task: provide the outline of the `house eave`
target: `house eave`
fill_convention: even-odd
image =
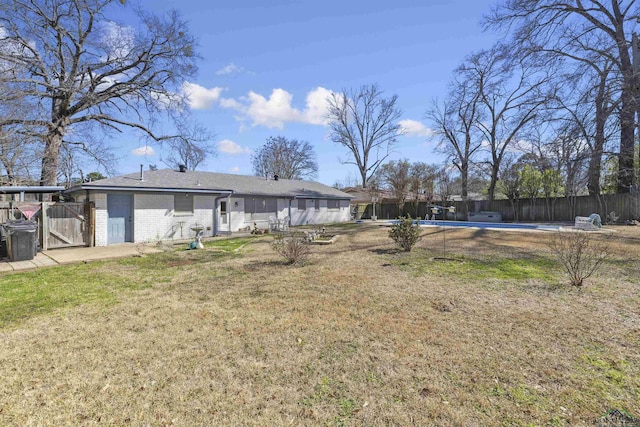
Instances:
[[[99,186],[81,185],[83,186],[74,187],[67,190],[64,192],[68,193],[87,190],[92,191],[108,191],[131,192],[178,193],[217,194],[230,195],[234,193],[233,190],[212,189],[192,188],[177,188],[155,187],[132,187],[110,186]]]
[[[54,193],[64,191],[64,186],[0,186],[0,193],[3,194],[33,193]]]

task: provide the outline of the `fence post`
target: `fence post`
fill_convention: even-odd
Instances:
[[[42,250],[48,250],[49,223],[49,220],[47,214],[48,207],[49,203],[47,202],[42,202],[41,212],[42,212],[41,216],[42,222],[42,240],[41,244]]]

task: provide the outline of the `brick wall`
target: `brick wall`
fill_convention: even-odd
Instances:
[[[174,211],[174,194],[158,193],[142,193],[134,195],[134,222],[133,229],[135,242],[156,242],[160,240],[180,240],[193,238],[195,233],[191,228],[197,225],[205,228],[204,235],[211,236],[213,228],[213,222],[214,196],[189,194],[188,197],[194,197],[194,214],[182,215],[176,215]],[[185,193],[178,193],[176,197],[185,197]]]
[[[90,201],[94,202],[95,210],[95,221],[94,225],[95,235],[95,246],[105,246],[108,244],[107,239],[107,224],[108,220],[107,207],[107,193],[101,193],[91,192],[89,196]]]

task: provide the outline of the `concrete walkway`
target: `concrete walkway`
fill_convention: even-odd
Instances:
[[[152,245],[145,245],[130,243],[99,247],[81,247],[65,248],[49,250],[37,253],[33,260],[11,262],[6,258],[0,260],[0,273],[13,271],[35,269],[35,268],[67,264],[133,256],[139,256],[143,254],[161,252],[162,249]]]

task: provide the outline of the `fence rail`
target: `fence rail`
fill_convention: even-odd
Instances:
[[[27,205],[40,205],[40,211],[31,219],[38,223],[38,235],[43,250],[63,247],[82,246],[93,246],[93,241],[92,212],[94,208],[92,203],[31,202],[0,202],[0,224],[12,220],[27,219],[20,209]]]
[[[466,220],[466,212],[496,211],[502,214],[503,221],[509,222],[520,221],[552,221],[573,222],[576,216],[587,216],[593,213],[598,213],[605,222],[610,213],[614,212],[620,222],[635,219],[640,219],[640,194],[636,193],[595,196],[585,196],[553,198],[520,199],[513,203],[508,200],[480,200],[464,202],[458,201],[446,204],[456,206],[455,219]],[[396,203],[384,202],[375,204],[376,216],[380,219],[392,219],[404,215],[423,218],[432,216],[428,203],[424,202],[416,204],[407,201],[401,211]],[[373,211],[373,206],[370,202],[365,208],[361,206],[359,211],[364,211],[362,217],[366,219],[371,218]],[[454,219],[454,215],[449,215],[448,219]]]

